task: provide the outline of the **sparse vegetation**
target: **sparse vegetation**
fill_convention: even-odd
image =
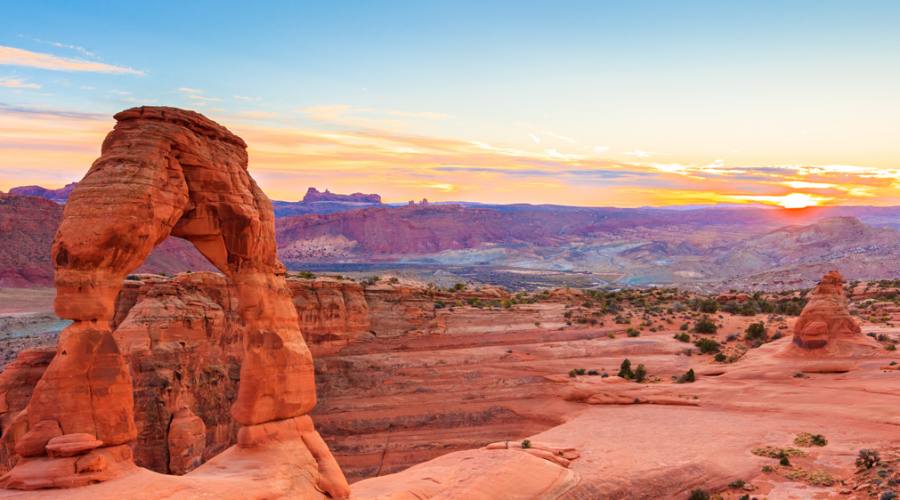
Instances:
[[[740,479],[733,481],[727,486],[732,489],[742,489],[745,487],[746,483],[744,480]]]
[[[750,342],[755,347],[760,346],[768,340],[767,328],[763,322],[756,322],[758,323],[753,323],[748,326],[745,332],[745,339]]]
[[[753,448],[751,451],[754,455],[770,458],[775,458],[779,459],[785,456],[789,457],[794,456],[805,456],[805,452],[799,449],[790,447],[784,448],[769,446]]]
[[[795,445],[805,447],[814,447],[812,446],[822,447],[826,446],[828,442],[824,435],[818,434],[813,434],[806,432],[802,432],[795,437],[794,442]]]
[[[720,348],[720,344],[716,340],[709,338],[702,338],[695,341],[694,344],[700,351],[703,354],[714,353],[719,352]]]
[[[710,500],[710,494],[705,490],[699,489],[695,489],[691,491],[688,500]]]
[[[531,448],[531,441],[527,439],[526,439],[521,442],[521,446],[523,449],[527,449]]]
[[[629,359],[624,359],[620,366],[620,369],[617,375],[622,378],[630,380],[634,379],[635,375],[631,367],[631,363]]]
[[[644,382],[647,376],[647,370],[643,364],[639,364],[637,368],[635,369],[634,374],[634,380],[639,383]]]
[[[688,371],[683,374],[678,378],[676,382],[680,384],[687,383],[691,383],[695,382],[696,378],[695,373],[693,369],[689,369]]]
[[[871,469],[880,463],[881,459],[879,452],[873,449],[861,449],[856,460],[857,467],[867,469]]]
[[[704,316],[694,324],[693,331],[700,334],[715,334],[718,329],[716,323],[707,316]]]

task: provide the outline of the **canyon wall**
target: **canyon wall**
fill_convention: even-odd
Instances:
[[[341,411],[342,401],[378,406],[378,398],[408,388],[420,371],[403,369],[380,354],[407,347],[412,352],[509,342],[493,335],[523,329],[563,327],[561,301],[514,308],[501,307],[510,294],[494,287],[449,291],[414,284],[384,281],[365,285],[352,280],[326,277],[304,278],[294,276],[287,279],[300,330],[316,358],[317,390],[327,398],[314,415],[326,423],[325,439],[351,467],[351,477],[357,478],[406,467],[450,450],[431,446],[430,439],[413,438],[415,452],[390,455],[385,463],[380,456],[381,428],[443,429],[453,434],[464,428],[450,451],[488,443],[498,426],[514,429],[533,429],[534,422],[515,423],[514,413],[495,404],[453,409],[433,418],[423,418],[420,407],[416,415],[373,416],[368,409],[355,414]],[[246,330],[239,315],[237,294],[221,273],[197,272],[168,277],[151,274],[129,275],[116,299],[111,324],[114,338],[127,363],[134,386],[136,440],[133,447],[136,464],[163,473],[184,474],[235,444],[239,427],[228,411],[236,399],[243,353],[240,341]],[[53,349],[25,350],[0,378],[0,421],[5,432],[28,401],[34,386],[54,355]],[[0,463],[12,466],[11,441],[0,447]],[[373,384],[383,385],[375,392]]]

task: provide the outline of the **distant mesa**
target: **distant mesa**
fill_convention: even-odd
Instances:
[[[35,185],[16,187],[10,189],[9,194],[21,196],[31,196],[43,198],[61,204],[65,204],[69,196],[77,184],[77,182],[72,182],[61,188],[55,189],[50,189]]]
[[[332,193],[327,189],[323,192],[318,191],[315,187],[309,187],[302,201],[304,203],[327,202],[345,202],[354,203],[377,204],[381,204],[382,202],[380,195],[376,194],[353,193],[348,195]]]

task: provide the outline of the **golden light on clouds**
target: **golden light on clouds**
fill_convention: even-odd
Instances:
[[[285,113],[249,112],[228,114],[211,110],[209,115],[245,139],[249,146],[250,168],[264,190],[274,199],[297,200],[310,185],[338,192],[375,192],[391,203],[424,198],[434,201],[473,201],[503,203],[547,203],[588,206],[645,206],[732,203],[760,203],[791,208],[843,204],[898,205],[899,170],[849,165],[731,165],[720,158],[703,164],[614,155],[605,149],[581,148],[575,143],[564,142],[554,148],[528,141],[518,145],[404,132],[408,127],[391,127],[395,120],[439,120],[443,117],[415,113],[360,111],[346,106],[313,110],[326,122],[307,122],[301,126],[280,121]],[[108,116],[0,106],[0,190],[29,183],[55,187],[81,178],[98,154],[104,136],[114,124]],[[182,88],[180,94],[205,95],[198,89]],[[347,123],[335,123],[364,114],[364,126],[352,119]]]

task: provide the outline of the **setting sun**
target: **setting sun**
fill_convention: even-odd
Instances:
[[[791,194],[784,196],[778,204],[785,208],[804,208],[818,205],[818,201],[811,195],[804,193],[791,193]]]

